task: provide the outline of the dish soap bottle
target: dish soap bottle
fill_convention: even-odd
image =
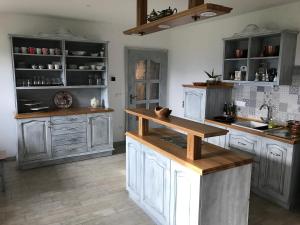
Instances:
[[[276,126],[275,122],[274,122],[273,118],[270,118],[270,119],[268,123],[268,128],[271,129],[275,128]]]

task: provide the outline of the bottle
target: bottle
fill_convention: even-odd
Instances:
[[[226,102],[225,102],[223,110],[223,114],[226,115],[228,115],[228,106]]]
[[[273,119],[274,118],[270,118],[268,125],[269,130],[270,129],[275,128],[276,125]]]

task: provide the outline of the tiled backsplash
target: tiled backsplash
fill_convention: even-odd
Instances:
[[[274,120],[280,123],[284,123],[288,120],[294,119],[296,120],[300,120],[300,67],[295,67],[293,79],[292,86],[280,86],[268,87],[240,85],[235,85],[232,96],[234,101],[244,101],[247,105],[244,107],[238,107],[238,116],[259,119],[262,115],[262,117],[266,117],[266,108],[260,111],[259,109],[262,104],[266,103],[272,106],[272,113]]]

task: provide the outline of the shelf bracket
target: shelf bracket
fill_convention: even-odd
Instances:
[[[138,132],[139,136],[146,136],[149,132],[149,121],[141,117],[138,117]]]

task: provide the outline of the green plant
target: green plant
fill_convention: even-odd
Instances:
[[[204,71],[209,78],[214,79],[215,79],[221,76],[222,75],[215,75],[214,72],[214,68],[211,73],[209,73],[206,71]]]

